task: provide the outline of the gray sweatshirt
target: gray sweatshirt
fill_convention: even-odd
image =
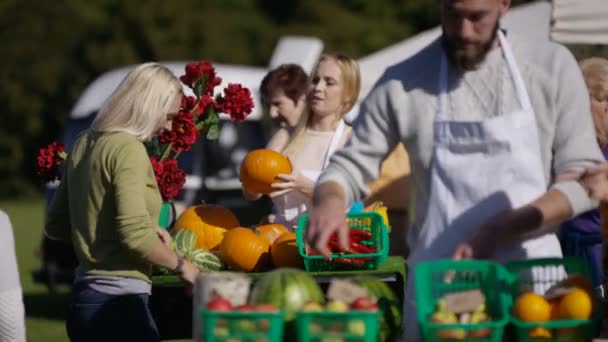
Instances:
[[[414,227],[420,227],[426,215],[430,191],[430,169],[433,140],[433,123],[437,107],[439,65],[442,48],[439,38],[410,58],[388,68],[360,107],[360,113],[353,125],[353,134],[349,143],[333,155],[330,164],[321,176],[317,184],[332,181],[342,185],[347,197],[347,207],[367,194],[366,185],[378,177],[381,162],[399,141],[408,149],[411,165],[410,215]],[[595,138],[588,93],[578,65],[569,51],[561,45],[544,41],[529,41],[509,33],[508,40],[523,78],[536,116],[545,176],[548,184],[555,175],[574,170],[581,170],[604,159]],[[448,78],[448,94],[446,106],[452,120],[470,121],[483,119],[498,113],[515,111],[520,108],[507,64],[499,47],[491,51],[476,71],[468,72],[463,75],[450,68]],[[566,194],[576,216],[596,206],[582,186],[575,181],[550,185]],[[417,239],[418,233],[412,229],[407,233],[410,246]],[[496,165],[496,176],[500,177],[501,165]]]

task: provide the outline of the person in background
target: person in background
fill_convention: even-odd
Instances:
[[[389,255],[396,255],[407,257],[408,253],[407,245],[403,242],[406,238],[408,219],[408,215],[410,176],[411,171],[408,153],[402,144],[398,144],[382,163],[380,173],[378,179],[368,184],[369,194],[364,200],[364,205],[368,207],[372,205],[376,202],[380,202],[387,207],[387,213],[391,229],[390,236]]]
[[[576,256],[581,257],[588,261],[592,273],[594,286],[598,287],[598,292],[603,293],[601,285],[605,283],[602,255],[602,233],[599,209],[594,209],[565,222],[561,227],[560,241],[565,256]],[[591,111],[595,128],[595,136],[605,158],[608,159],[608,59],[593,57],[581,61],[580,65],[585,81],[591,103]],[[567,180],[568,175],[563,175],[556,178],[556,182]]]
[[[265,148],[281,152],[289,140],[305,108],[306,96],[309,86],[308,76],[301,66],[294,64],[283,64],[267,73],[261,82],[260,89],[261,101],[264,107],[264,111],[269,113],[273,125],[272,129],[273,133]],[[247,200],[252,201],[260,199],[263,195],[250,192],[243,188],[243,195]],[[270,213],[271,214],[263,216],[260,223],[263,224],[270,222],[274,222],[274,214]]]
[[[414,269],[419,262],[448,258],[459,259],[470,258],[493,259],[503,262],[542,257],[561,257],[562,251],[554,230],[563,222],[598,205],[592,199],[604,198],[608,179],[600,177],[584,185],[574,179],[549,185],[552,176],[574,171],[590,170],[606,163],[595,140],[588,96],[580,70],[572,54],[564,47],[551,42],[533,41],[500,28],[500,21],[510,8],[511,0],[440,0],[438,4],[440,8],[442,35],[411,57],[388,68],[361,106],[361,112],[353,125],[353,134],[348,145],[336,153],[317,182],[305,239],[324,255],[329,255],[327,244],[331,235],[337,233],[343,249],[348,249],[348,230],[343,210],[366,195],[367,184],[378,176],[380,164],[398,143],[404,143],[409,154],[414,182],[410,204],[413,213],[407,235],[409,272],[404,309],[405,341],[420,341],[416,311]],[[591,173],[604,173],[603,165]]]
[[[284,181],[271,185],[277,190],[269,194],[273,201],[274,209],[273,223],[283,224],[287,229],[293,231],[297,226],[299,217],[308,212],[311,202],[313,186],[322,170],[327,166],[333,153],[344,145],[350,136],[350,127],[345,123],[344,115],[352,109],[358,97],[360,89],[360,76],[358,64],[354,59],[340,54],[326,54],[322,55],[312,74],[306,101],[306,108],[286,145],[281,150],[291,161],[293,170],[292,174],[283,174],[277,176]],[[259,196],[259,194],[250,194],[250,196]]]
[[[299,65],[293,64],[284,64],[270,71],[264,78],[261,83],[260,90],[262,102],[265,110],[269,113],[273,123],[274,133],[268,143],[266,148],[278,151],[282,151],[294,130],[304,110],[306,101],[306,93],[308,89],[309,82],[307,74]]]
[[[100,110],[89,129],[77,139],[65,163],[60,184],[47,214],[45,233],[49,238],[72,242],[79,262],[72,292],[66,325],[71,341],[160,341],[159,333],[148,306],[148,300],[151,290],[150,276],[153,264],[172,270],[188,283],[192,284],[198,274],[196,267],[172,251],[170,235],[157,225],[161,203],[161,197],[144,144],[164,129],[170,129],[172,119],[179,112],[182,95],[182,85],[169,69],[157,63],[144,63],[134,68],[122,81]]]
[[[13,236],[13,228],[7,214],[0,210],[0,272],[2,275],[0,278],[0,341],[22,342],[26,342],[25,323],[25,315],[22,290],[19,278],[19,274],[15,251],[15,244]]]

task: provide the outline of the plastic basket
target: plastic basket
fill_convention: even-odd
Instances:
[[[417,317],[420,324],[420,331],[424,341],[441,341],[450,340],[452,336],[460,336],[459,340],[490,341],[502,341],[505,328],[509,320],[509,298],[508,291],[510,277],[506,269],[498,264],[489,261],[471,260],[458,261],[446,260],[423,262],[417,265],[415,269],[415,281]],[[437,301],[445,295],[472,289],[480,289],[486,298],[486,309],[492,319],[491,321],[474,324],[444,324],[431,322],[431,317],[435,310]]]
[[[304,342],[337,341],[362,342],[378,342],[380,311],[350,311],[346,312],[300,312],[296,313],[296,323],[297,341]]]
[[[201,326],[200,335],[195,341],[215,342],[239,340],[240,341],[279,342],[283,340],[284,324],[284,312],[275,313],[269,312],[242,312],[236,311],[224,312],[200,310],[199,314]]]
[[[355,229],[371,233],[373,239],[363,242],[367,246],[374,246],[377,251],[373,253],[357,254],[332,254],[329,259],[320,255],[314,255],[313,249],[304,241],[304,237],[308,224],[308,213],[300,217],[298,227],[296,231],[296,241],[298,246],[298,250],[303,259],[306,270],[310,272],[350,270],[367,269],[365,270],[375,269],[388,258],[388,250],[389,246],[388,235],[388,230],[384,225],[382,217],[378,213],[372,212],[363,212],[359,213],[349,213],[347,216],[347,223],[350,229]]]
[[[516,280],[511,287],[511,293],[513,297],[512,303],[524,291],[533,291],[541,295],[551,286],[570,275],[577,274],[591,280],[590,271],[583,259],[569,257],[561,259],[556,258],[544,259],[536,259],[514,262],[507,265],[508,270],[515,276]],[[518,341],[591,341],[598,331],[601,318],[601,307],[599,299],[591,288],[594,310],[590,320],[555,320],[544,323],[530,323],[522,321],[512,316],[514,338]]]

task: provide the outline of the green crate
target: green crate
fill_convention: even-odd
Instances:
[[[365,311],[351,310],[347,312],[296,312],[296,322],[297,342],[304,342],[337,341],[350,342],[374,342],[378,341],[379,327],[380,311]]]
[[[200,335],[197,341],[214,342],[229,341],[240,340],[238,341],[275,342],[279,342],[283,340],[284,326],[284,312],[279,312],[275,313],[271,312],[245,312],[235,311],[223,312],[204,310],[200,310],[199,315],[201,324]]]
[[[502,341],[505,328],[509,321],[509,298],[507,289],[510,283],[510,277],[505,268],[498,264],[489,261],[473,260],[454,261],[450,260],[439,260],[441,261],[422,262],[415,267],[415,285],[417,318],[420,323],[420,334],[426,342],[450,340],[445,335],[450,332],[456,332],[462,335],[461,339],[476,333],[487,332],[487,336],[474,338],[474,341]],[[474,324],[448,324],[432,323],[430,319],[435,310],[437,301],[446,294],[468,290],[480,289],[486,298],[486,308],[493,321]]]
[[[543,295],[547,288],[570,275],[579,274],[591,280],[590,271],[583,259],[567,257],[562,259],[558,258],[536,259],[514,262],[507,264],[507,269],[517,278],[511,287],[512,304],[523,291],[531,290]],[[530,323],[522,321],[513,316],[512,317],[514,339],[518,341],[558,341],[562,342],[569,341],[591,341],[598,331],[602,316],[600,301],[596,294],[592,292],[594,296],[594,312],[590,320],[557,320],[544,323]],[[550,334],[544,338],[532,338],[530,335],[533,330],[539,328],[541,333]],[[534,279],[530,276],[535,272]]]
[[[380,214],[373,212],[347,213],[347,223],[350,229],[355,229],[365,231],[372,234],[372,238],[366,245],[376,247],[376,253],[356,254],[345,254],[333,253],[329,259],[320,255],[311,255],[312,248],[305,242],[304,237],[308,224],[308,214],[301,216],[296,231],[296,241],[298,246],[298,250],[303,259],[306,270],[310,272],[327,271],[360,270],[370,270],[377,269],[379,265],[387,259],[389,246],[388,231],[384,224]],[[358,265],[346,263],[350,259],[363,259],[362,265]]]

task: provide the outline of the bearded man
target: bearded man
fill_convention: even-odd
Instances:
[[[361,112],[354,124],[350,143],[334,155],[330,164],[317,182],[306,239],[324,254],[328,255],[327,240],[336,231],[345,250],[349,239],[343,210],[367,194],[366,184],[378,176],[381,161],[401,141],[409,153],[412,175],[410,206],[412,224],[407,235],[409,274],[404,307],[406,341],[419,341],[413,285],[415,267],[419,262],[448,258],[481,258],[507,261],[563,255],[554,229],[563,221],[597,206],[584,182],[575,179],[554,183],[555,175],[595,170],[604,158],[596,143],[588,96],[583,78],[574,58],[565,47],[548,41],[531,41],[500,28],[500,20],[510,7],[510,0],[439,0],[443,35],[412,57],[388,68],[361,107]],[[594,188],[606,187],[606,177],[594,182]]]

